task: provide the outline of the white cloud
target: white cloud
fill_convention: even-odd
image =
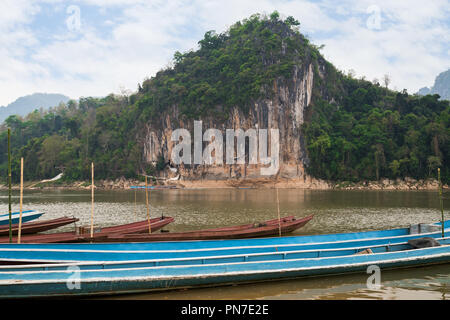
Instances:
[[[381,31],[370,30],[357,19],[350,19],[342,22],[339,35],[323,40],[327,45],[324,52],[329,60],[342,69],[347,70],[351,68],[357,71],[357,75],[364,75],[370,80],[375,77],[381,78],[383,74],[389,74],[392,79],[392,87],[396,87],[400,90],[406,88],[411,94],[426,85],[432,85],[436,75],[449,67],[450,61],[448,54],[445,54],[450,32],[448,23],[441,23],[448,20],[448,1],[431,1],[426,4],[416,1],[383,1],[378,3],[382,14]],[[363,11],[364,7],[369,6],[371,1],[359,2],[354,11]]]
[[[326,45],[323,51],[328,60],[343,70],[354,69],[360,76],[364,75],[367,79],[380,78],[387,72],[392,78],[392,86],[414,92],[421,87],[432,84],[435,76],[449,67],[449,18],[450,14],[447,0],[428,1],[425,5],[422,1],[377,1],[381,14],[380,30],[369,30],[366,25],[368,17],[367,8],[374,3],[370,0],[358,1],[343,0],[337,5],[335,1],[328,0],[316,1],[298,0],[290,1],[272,0],[250,1],[159,0],[155,1],[133,0],[75,0],[70,3],[81,7],[82,29],[78,33],[67,30],[64,19],[52,22],[55,26],[55,34],[47,36],[52,40],[42,41],[35,30],[35,19],[44,5],[52,4],[57,10],[60,19],[69,4],[61,0],[1,0],[0,5],[0,88],[0,105],[9,103],[20,96],[34,92],[59,92],[75,98],[88,95],[99,96],[119,91],[120,86],[135,90],[138,82],[154,74],[168,63],[176,50],[185,51],[197,47],[197,43],[207,30],[222,32],[235,22],[256,13],[269,13],[276,9],[285,16],[292,15],[301,22],[301,31],[309,35],[313,42]]]
[[[0,59],[1,63],[0,68],[0,104],[10,102],[24,93],[24,89],[21,85],[21,81],[34,74],[45,73],[45,71],[37,64],[27,61],[26,57],[30,47],[38,43],[28,25],[33,15],[39,12],[39,8],[28,1],[22,0],[5,0],[0,2]]]

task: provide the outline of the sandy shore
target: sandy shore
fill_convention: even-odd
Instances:
[[[258,189],[288,188],[297,189],[324,190],[430,190],[437,190],[438,186],[438,182],[434,179],[420,180],[409,178],[393,180],[385,179],[378,181],[345,182],[329,182],[308,177],[305,179],[272,179],[268,178],[250,179],[208,180],[187,180],[171,181],[167,183],[159,182],[153,185],[164,187],[168,187],[192,189],[214,189],[225,188]],[[90,189],[90,182],[86,181],[66,182],[62,181],[45,183],[35,182],[24,182],[24,188],[28,190],[53,189],[85,190]],[[96,189],[105,190],[123,190],[130,189],[131,186],[145,186],[143,181],[122,178],[114,180],[99,180],[95,182]],[[8,185],[1,185],[0,190],[8,190]],[[15,190],[19,189],[18,184],[11,187]],[[449,185],[444,185],[444,189],[448,189]]]

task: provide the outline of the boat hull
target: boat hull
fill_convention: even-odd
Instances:
[[[219,255],[243,254],[248,253],[267,253],[271,252],[309,250],[358,247],[401,243],[413,239],[424,237],[441,238],[441,232],[418,234],[408,234],[406,229],[390,229],[388,233],[371,231],[366,233],[361,233],[354,237],[347,237],[348,240],[336,241],[330,241],[329,235],[311,236],[280,237],[256,239],[236,240],[173,242],[134,243],[100,244],[25,244],[18,245],[13,243],[4,245],[0,244],[0,261],[6,262],[14,259],[24,261],[45,261],[49,262],[86,261],[117,261],[155,259],[167,259]],[[446,229],[447,235],[450,230]]]
[[[355,241],[381,239],[386,242],[399,237],[411,236],[410,228],[398,228],[396,229],[357,232],[334,234],[325,234],[263,238],[245,239],[215,240],[193,241],[162,242],[116,243],[60,243],[54,244],[50,243],[24,244],[6,243],[0,244],[0,250],[17,248],[24,249],[51,250],[70,250],[111,251],[139,251],[143,250],[160,251],[201,250],[229,248],[271,246],[294,245],[313,245],[317,244],[326,246],[329,245],[333,246],[337,244]],[[445,228],[446,236],[450,231],[450,219],[445,222]],[[417,234],[423,236],[436,235],[440,236],[442,232],[434,232],[432,233],[423,233]],[[439,226],[440,222],[434,225]]]
[[[156,250],[138,250],[134,251],[118,250],[91,250],[85,247],[77,249],[53,249],[49,250],[34,248],[8,248],[0,249],[0,264],[11,264],[15,261],[22,263],[28,262],[33,263],[39,262],[46,263],[87,262],[138,261],[153,259],[173,259],[206,258],[216,256],[223,256],[253,254],[266,254],[284,252],[288,253],[298,251],[305,252],[319,250],[347,249],[380,246],[388,248],[396,244],[405,243],[410,240],[425,237],[422,235],[413,235],[404,237],[384,239],[366,240],[352,241],[337,243],[286,245],[239,247],[191,250],[172,250],[168,251]],[[440,233],[425,236],[437,239],[440,238]]]
[[[311,220],[314,216],[309,216],[304,218],[298,219],[293,218],[289,219],[284,218],[279,225],[273,221],[270,221],[269,223],[259,227],[253,227],[253,225],[249,225],[249,227],[240,226],[202,231],[197,231],[174,233],[145,234],[125,234],[108,236],[106,239],[101,239],[101,241],[110,242],[141,242],[164,241],[175,241],[198,240],[225,239],[242,239],[260,237],[275,236],[280,234],[283,235],[292,232],[302,227]]]
[[[149,231],[148,221],[142,221],[140,222],[132,223],[124,225],[103,228],[94,233],[93,239],[90,237],[90,233],[86,234],[78,234],[75,232],[63,232],[46,234],[28,235],[21,237],[21,244],[20,245],[28,243],[42,244],[49,243],[65,243],[86,242],[99,241],[106,238],[109,234],[120,234],[129,230],[133,230],[135,232],[143,232],[144,230]],[[151,230],[153,233],[175,220],[171,217],[165,217],[163,218],[155,218],[150,220]],[[0,243],[9,243],[9,237],[0,237]],[[13,237],[13,243],[17,243],[17,237]]]

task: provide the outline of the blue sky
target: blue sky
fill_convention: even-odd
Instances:
[[[112,93],[135,91],[138,83],[170,64],[175,51],[184,51],[197,48],[197,43],[209,29],[224,32],[232,24],[255,13],[268,14],[277,9],[284,18],[290,14],[301,22],[300,31],[305,34],[317,45],[326,45],[322,52],[328,60],[343,71],[354,69],[356,76],[370,80],[382,78],[384,74],[389,74],[392,80],[390,88],[400,90],[406,88],[411,94],[424,86],[432,86],[435,76],[450,67],[450,2],[445,0],[419,1],[415,0],[365,1],[260,0],[256,1],[231,0],[227,1],[173,0],[74,0],[70,1],[52,0],[1,0],[0,8],[0,105],[6,105],[20,96],[37,92],[63,93],[75,99],[81,96],[102,96]]]

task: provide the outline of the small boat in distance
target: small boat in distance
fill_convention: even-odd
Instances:
[[[179,189],[179,187],[173,185],[169,185],[167,186],[135,186],[131,186],[130,189]]]
[[[26,211],[22,211],[22,223],[34,220],[38,218],[44,214],[44,212],[37,211],[33,210],[28,210]],[[7,214],[1,214],[0,217],[0,226],[7,225],[9,226],[9,213],[5,213]],[[20,216],[20,212],[15,212],[11,213],[11,223],[14,224],[18,224],[19,222]]]

